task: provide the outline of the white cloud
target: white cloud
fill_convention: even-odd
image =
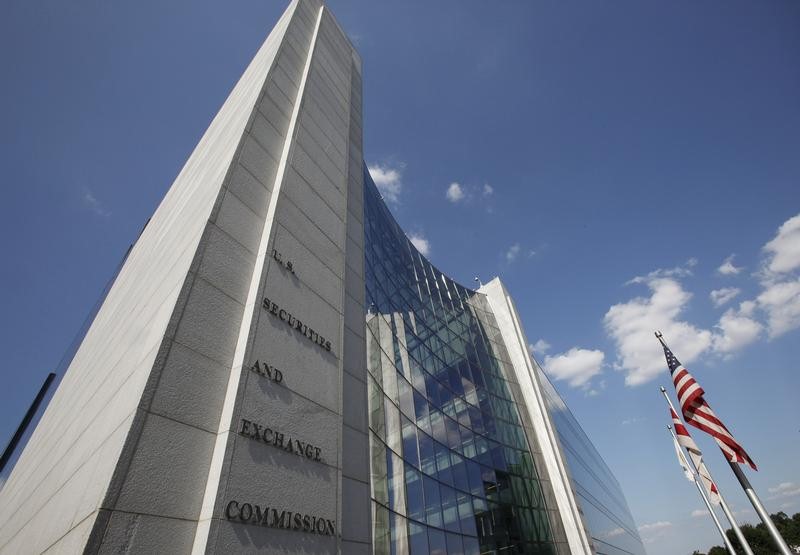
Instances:
[[[630,280],[627,284],[645,284],[650,290],[649,296],[641,296],[611,306],[604,317],[604,327],[617,346],[615,368],[626,373],[625,381],[628,386],[640,385],[653,379],[666,369],[662,351],[653,337],[653,330],[661,330],[682,362],[689,364],[706,351],[725,358],[758,340],[764,334],[773,339],[800,327],[800,214],[782,223],[773,239],[766,243],[763,250],[767,255],[760,271],[755,274],[761,281],[762,291],[755,299],[742,302],[739,307],[726,310],[712,330],[700,328],[682,318],[692,296],[678,280],[693,274],[691,268],[698,263],[694,258],[675,268],[657,270]],[[727,286],[710,292],[711,301],[718,307],[725,305],[741,294],[741,289]],[[743,268],[735,266],[731,254],[717,270],[724,275],[738,274]]]
[[[533,344],[529,345],[529,350],[533,353],[539,353],[544,354],[552,347],[547,341],[543,339],[539,339]]]
[[[691,268],[697,265],[697,258],[689,258],[683,266],[679,266],[667,269],[658,269],[651,272],[644,276],[637,276],[628,281],[625,285],[645,283],[648,283],[658,278],[671,278],[692,276]]]
[[[659,522],[645,524],[638,527],[638,531],[641,533],[650,533],[660,531],[672,527],[672,523],[668,521],[657,521]]]
[[[763,325],[752,318],[756,305],[751,301],[742,302],[738,309],[730,308],[722,315],[716,327],[720,332],[714,334],[712,347],[714,351],[723,354],[729,354],[743,348],[758,339],[763,329]]]
[[[771,255],[771,259],[768,264],[767,269],[771,272],[777,274],[786,273],[800,267],[800,213],[782,224],[775,237],[764,246],[762,249]]]
[[[611,538],[626,534],[625,529],[621,528],[615,528],[606,533],[605,535],[607,538]]]
[[[465,195],[464,191],[460,184],[456,182],[452,182],[448,187],[446,193],[446,197],[449,201],[454,203],[458,202],[463,199],[464,199]]]
[[[387,165],[376,164],[368,166],[368,170],[380,193],[387,202],[395,204],[399,202],[399,198],[402,188],[402,167],[397,168],[393,168]]]
[[[741,293],[741,289],[733,287],[727,287],[711,291],[710,298],[715,307],[720,307],[731,301]]]
[[[740,273],[743,269],[743,267],[737,267],[733,264],[734,254],[732,254],[726,258],[721,265],[717,268],[717,272],[723,275],[736,275]]]
[[[780,226],[774,238],[764,245],[763,250],[768,255],[760,274],[763,290],[756,299],[759,306],[766,314],[770,339],[778,337],[800,326],[800,278],[796,271],[800,266],[800,213],[785,222]]]
[[[419,252],[424,256],[429,256],[431,249],[430,242],[420,234],[416,233],[412,233],[408,235],[410,241]]]
[[[771,500],[795,496],[800,495],[800,484],[792,482],[784,482],[767,490],[773,495],[768,498]]]
[[[483,189],[483,196],[485,197],[490,196],[494,193],[494,189],[491,185],[487,184],[484,184]]]
[[[546,356],[544,363],[545,372],[556,380],[567,380],[570,387],[587,387],[591,378],[601,373],[605,354],[601,351],[585,349],[574,347],[568,351],[554,356]]]
[[[775,338],[800,326],[800,278],[790,281],[767,284],[764,290],[757,298],[760,307],[766,311],[770,338]]]
[[[111,212],[99,201],[89,189],[84,189],[83,199],[84,205],[90,210],[99,216],[106,218],[110,216]]]
[[[712,342],[712,332],[697,327],[679,318],[693,296],[682,288],[681,283],[670,277],[662,277],[668,272],[672,275],[681,275],[679,269],[672,270],[651,272],[645,281],[651,292],[650,297],[639,297],[611,306],[604,317],[604,327],[617,346],[616,368],[626,373],[625,382],[627,386],[636,386],[650,381],[667,369],[663,351],[654,336],[654,330],[660,330],[669,341],[670,345],[685,365],[696,359],[698,355],[710,347]]]
[[[696,518],[704,517],[710,515],[709,511],[706,509],[697,509],[693,511],[692,510],[691,517]]]
[[[519,243],[516,243],[509,248],[505,254],[506,261],[510,263],[514,261],[518,256],[521,248]]]

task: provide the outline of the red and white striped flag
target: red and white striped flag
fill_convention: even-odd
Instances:
[[[702,454],[694,441],[676,413],[670,408],[672,423],[678,443],[681,447],[686,448],[696,467],[702,483],[709,497],[709,501],[715,504],[720,504],[720,498],[718,490],[710,475],[710,474],[702,459]]]
[[[695,481],[695,473],[691,468],[687,459],[676,439],[673,436],[673,442],[679,464],[683,470],[684,474],[688,481],[693,482]]]
[[[758,469],[744,449],[734,438],[730,432],[716,416],[704,398],[704,391],[688,371],[681,364],[662,340],[663,347],[674,385],[685,421],[689,424],[707,433],[713,437],[728,460],[732,462],[749,464],[754,471]]]

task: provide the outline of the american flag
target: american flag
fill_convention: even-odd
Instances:
[[[678,444],[687,450],[694,463],[703,485],[709,497],[709,501],[715,504],[720,504],[720,499],[718,489],[713,481],[709,472],[702,459],[702,454],[686,428],[681,421],[678,415],[670,408],[672,423],[677,439]]]
[[[704,398],[704,391],[688,371],[681,364],[664,342],[659,334],[658,336],[662,343],[674,385],[685,421],[712,436],[715,440],[728,460],[732,462],[749,464],[754,471],[758,469],[744,449],[734,438],[730,432],[716,416]]]

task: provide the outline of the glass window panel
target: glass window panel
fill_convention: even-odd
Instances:
[[[513,494],[511,490],[510,475],[499,470],[495,472],[498,481],[497,486],[498,484],[499,502],[507,504],[512,504],[514,501]]]
[[[434,440],[429,436],[423,433],[418,433],[420,460],[420,468],[426,473],[431,476],[436,476],[437,471],[435,455]]]
[[[420,465],[416,428],[414,424],[404,416],[402,416],[402,430],[403,452],[403,458],[419,469]]]
[[[387,451],[384,445],[374,434],[370,434],[371,464],[371,484],[372,498],[386,505],[389,503],[388,494]]]
[[[505,458],[504,453],[503,447],[499,444],[490,441],[491,449],[491,454],[494,467],[500,470],[506,471],[508,469]]]
[[[438,479],[448,485],[453,486],[453,480],[450,457],[450,453],[448,449],[439,443],[435,443],[435,447],[437,466],[437,475]]]
[[[455,405],[457,418],[456,419],[461,426],[467,427],[471,427],[468,408],[469,406],[463,399],[459,398],[454,400]]]
[[[489,511],[488,504],[483,499],[473,498],[473,505],[478,536],[482,538],[493,535],[494,529],[491,512]]]
[[[437,410],[431,410],[430,415],[431,425],[433,433],[433,437],[440,443],[447,444],[447,434],[444,421],[445,417],[442,413]]]
[[[477,451],[475,447],[475,434],[470,430],[462,426],[459,426],[461,441],[462,451],[465,457],[474,458],[477,456]]]
[[[438,390],[438,397],[439,397],[442,409],[452,400],[452,392],[450,391],[439,382],[437,381],[436,385]]]
[[[447,555],[447,547],[445,535],[441,530],[429,529],[428,532],[430,547],[430,555]]]
[[[390,535],[389,512],[385,507],[373,502],[372,506],[373,510],[373,547],[376,555],[390,555]]]
[[[461,436],[458,423],[450,417],[444,417],[445,425],[447,433],[447,441],[446,443],[451,450],[461,451]]]
[[[440,489],[442,502],[442,507],[444,526],[447,531],[460,532],[460,521],[458,513],[456,491],[448,486],[442,485]]]
[[[464,394],[461,378],[461,376],[456,366],[450,366],[447,372],[448,386],[456,395],[463,396]]]
[[[474,441],[476,452],[475,460],[486,466],[493,466],[493,463],[489,446],[489,442],[481,436],[474,436]]]
[[[538,534],[535,526],[531,509],[519,509],[521,533],[524,540],[533,542],[538,540]]]
[[[423,488],[422,477],[420,473],[412,467],[407,465],[405,469],[406,497],[407,517],[421,521],[425,521],[425,509]]]
[[[517,504],[522,504],[530,507],[532,504],[529,498],[528,498],[524,479],[514,475],[510,475],[509,478],[514,501]]]
[[[446,536],[447,551],[448,555],[463,555],[464,553],[463,545],[461,536],[456,534],[448,533]]]
[[[477,535],[473,510],[472,498],[469,494],[457,492],[457,499],[459,518],[462,533],[473,536]]]
[[[497,478],[494,469],[483,466],[481,467],[483,484],[486,497],[490,500],[495,501],[498,499],[497,482]]]
[[[481,551],[479,541],[475,538],[465,537],[463,538],[464,554],[467,555],[480,555]]]
[[[478,496],[484,496],[485,494],[480,465],[470,460],[465,460],[465,467],[467,471],[471,494]]]
[[[423,482],[424,496],[426,515],[426,522],[431,526],[442,527],[443,523],[441,509],[441,500],[439,488],[439,484],[436,480],[423,476]]]
[[[415,391],[413,395],[416,419],[417,426],[430,435],[432,432],[429,417],[429,406],[426,399],[422,395]]]
[[[399,374],[397,378],[399,394],[400,408],[404,415],[415,420],[415,415],[412,388]]]
[[[457,454],[451,452],[450,454],[454,484],[456,488],[462,491],[468,492],[470,491],[470,487],[465,460]]]
[[[391,555],[407,555],[408,551],[408,532],[405,518],[400,515],[394,513],[390,513],[391,527]]]
[[[411,356],[411,351],[409,354],[409,363],[411,368],[412,382],[414,388],[426,395],[425,374],[416,357]]]
[[[393,362],[393,339],[391,333],[391,327],[385,320],[383,316],[377,317],[380,333],[381,355],[382,381],[384,392],[395,402],[397,402],[398,393],[397,388],[397,374]],[[392,353],[391,359],[388,353]]]
[[[387,450],[387,461],[389,504],[390,509],[401,514],[406,514],[404,479],[404,464],[401,458],[391,450]]]
[[[505,447],[504,450],[505,459],[508,465],[509,470],[518,474],[522,474],[522,469],[520,464],[519,453],[516,449],[513,449],[509,447]]]
[[[525,481],[527,496],[530,502],[530,507],[544,507],[543,502],[540,485],[536,480],[529,479],[525,479]]]
[[[428,555],[430,552],[428,541],[427,528],[424,526],[411,521],[409,521],[409,541],[410,555]]]
[[[383,410],[383,402],[384,396],[374,379],[370,378],[370,396],[369,400],[370,418],[370,428],[374,431],[383,439],[385,438],[385,424]]]
[[[400,421],[400,416],[398,408],[386,397],[384,397],[384,405],[386,436],[386,440],[388,447],[397,453],[402,453],[402,437]]]

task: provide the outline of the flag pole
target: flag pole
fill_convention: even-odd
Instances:
[[[736,536],[746,555],[754,555],[731,511],[729,509],[717,485],[717,491],[720,501],[720,505]],[[678,414],[673,405],[663,385],[660,389],[670,407],[675,414]],[[699,470],[696,466],[693,457],[688,458],[697,476],[700,475]],[[713,478],[706,467],[709,476],[713,482]],[[674,437],[675,433],[672,431]]]
[[[719,532],[730,555],[736,555],[735,549],[726,534],[705,492],[696,472],[693,472],[693,480],[708,510],[711,517]],[[667,427],[677,445],[677,439],[671,426],[668,425]]]
[[[728,461],[731,468],[739,481],[752,505],[772,537],[775,544],[779,548],[782,555],[790,555],[792,554],[784,540],[779,533],[771,518],[758,497],[748,479],[741,469],[738,463]]]
[[[730,522],[740,544],[745,551],[746,555],[754,555],[753,552],[745,538],[738,524],[735,520],[732,512],[725,501],[721,493],[719,494],[720,500],[720,505],[729,522]]]
[[[782,555],[792,555],[785,541],[781,536],[765,508],[758,497],[749,481],[737,463],[729,460],[728,455],[722,452],[731,467],[732,470],[739,481],[747,496],[772,538],[775,545],[779,550]],[[736,444],[738,458],[742,458],[740,451],[744,454],[744,457],[752,466],[752,462],[742,448]],[[665,353],[668,351],[662,335],[659,331],[655,331],[655,336],[665,349]],[[713,432],[707,432],[714,437],[721,446],[721,440]],[[706,403],[705,407],[710,409]],[[733,439],[729,434],[729,439]]]

